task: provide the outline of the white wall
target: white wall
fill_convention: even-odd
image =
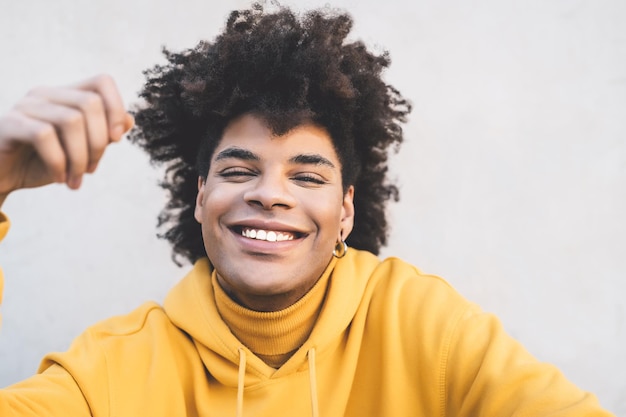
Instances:
[[[392,208],[394,230],[387,254],[399,255],[429,272],[444,276],[465,295],[501,317],[506,328],[542,360],[556,363],[573,382],[596,393],[605,407],[626,417],[626,215],[626,2],[619,0],[580,0],[384,1],[344,0],[333,3],[354,13],[356,33],[371,45],[390,50],[394,62],[386,78],[414,102],[414,112],[406,129],[406,143],[394,162],[394,173],[402,187],[402,202]],[[170,262],[168,246],[155,238],[156,217],[165,198],[155,183],[159,177],[139,150],[125,143],[110,148],[97,173],[77,193],[58,186],[12,194],[3,208],[14,224],[0,248],[0,262],[6,274],[0,338],[0,387],[33,374],[43,353],[63,349],[89,324],[115,314],[123,314],[149,298],[159,300],[184,273]],[[159,61],[161,44],[180,49],[217,34],[229,9],[249,4],[243,1],[186,0],[173,7],[171,1],[127,1],[30,0],[0,2],[0,112],[4,112],[31,87],[38,84],[62,84],[104,71],[115,75],[128,103],[133,101],[142,83],[141,71]],[[308,6],[325,4],[326,0],[284,3]]]

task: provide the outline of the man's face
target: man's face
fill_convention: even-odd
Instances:
[[[312,287],[328,265],[336,242],[341,238],[345,239],[352,229],[354,212],[352,186],[344,196],[342,188],[341,166],[329,135],[323,128],[310,124],[298,126],[282,136],[273,136],[263,121],[253,115],[245,115],[229,123],[214,152],[205,183],[199,180],[199,190],[194,217],[201,225],[206,251],[217,272],[220,284],[233,299],[246,307],[262,311],[281,310],[297,301]]]

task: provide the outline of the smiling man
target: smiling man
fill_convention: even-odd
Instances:
[[[232,121],[226,128],[213,156],[208,173],[200,178],[195,214],[195,218],[202,226],[202,234],[207,254],[217,272],[217,280],[231,298],[247,308],[258,311],[275,311],[284,309],[292,305],[309,291],[326,269],[334,245],[345,240],[352,230],[354,212],[353,199],[353,186],[349,186],[344,194],[339,160],[330,137],[324,129],[313,124],[300,125],[281,136],[274,135],[261,118],[247,114]]]
[[[389,57],[370,53],[362,43],[346,41],[352,22],[348,15],[318,10],[299,17],[284,8],[269,14],[256,4],[252,9],[232,13],[221,36],[180,53],[166,53],[169,63],[150,70],[131,136],[157,162],[168,166],[163,184],[171,197],[159,220],[177,258],[193,263],[192,271],[171,290],[162,306],[149,302],[129,314],[94,325],[77,338],[67,352],[46,355],[36,376],[0,391],[0,416],[321,416],[608,416],[593,396],[570,384],[554,366],[540,363],[504,332],[498,320],[463,298],[441,278],[425,274],[397,258],[381,260],[376,256],[387,237],[386,203],[397,196],[397,189],[387,181],[387,149],[402,142],[402,123],[411,109],[405,98],[380,79]],[[94,172],[107,144],[118,140],[133,125],[111,77],[101,76],[68,87],[35,89],[0,120],[0,205],[13,190],[61,182],[78,189],[85,174]],[[8,219],[0,214],[0,239],[8,232]]]

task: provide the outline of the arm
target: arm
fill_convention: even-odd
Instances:
[[[595,396],[581,390],[569,381],[565,377],[555,366],[539,362],[516,341],[507,334],[496,316],[482,312],[475,308],[469,308],[457,323],[448,351],[445,378],[447,382],[446,402],[450,413],[457,416],[487,415],[511,416],[515,415],[565,417],[575,416],[598,417],[608,417],[613,415],[601,408]]]
[[[39,374],[8,387],[0,389],[0,416],[22,417],[33,416],[68,416],[85,417],[93,415],[91,408],[73,376],[59,364],[49,364],[44,368],[40,368]],[[0,211],[0,243],[8,231],[9,225],[8,219]],[[3,287],[3,272],[0,267],[0,306],[2,301]],[[104,393],[104,389],[99,391]]]
[[[90,416],[90,409],[81,391],[71,375],[59,365],[53,365],[46,369],[42,373],[7,388],[0,390],[0,416],[40,416],[47,415]],[[0,211],[0,243],[7,233],[9,225],[8,219]],[[3,285],[3,273],[0,267],[0,305],[2,301]]]
[[[0,117],[0,207],[10,193],[18,189],[38,187],[52,183],[64,183],[73,190],[80,187],[83,175],[94,172],[107,146],[120,140],[125,131],[132,127],[133,119],[125,110],[120,95],[112,78],[108,76],[98,76],[67,87],[41,87],[33,90],[16,104],[11,111]],[[14,385],[0,390],[0,416],[28,416],[55,415],[90,416],[92,412],[83,394],[71,374],[59,365],[54,364],[41,370],[41,373]],[[0,242],[8,231],[9,225],[8,219],[0,211]],[[0,304],[2,300],[3,274],[0,268]]]
[[[89,406],[78,386],[69,373],[60,366],[56,365],[45,370],[44,372],[0,391],[0,415],[9,417],[44,416],[67,416],[86,417],[92,415]]]

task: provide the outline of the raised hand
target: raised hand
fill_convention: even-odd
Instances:
[[[124,133],[132,127],[133,119],[126,111],[114,80],[110,76],[100,75],[70,86],[62,87],[39,87],[32,90],[24,97],[6,114],[0,117],[0,205],[9,193],[18,189],[36,187],[52,183],[65,183],[72,189],[79,188],[84,174],[94,172],[107,145],[120,140]]]

